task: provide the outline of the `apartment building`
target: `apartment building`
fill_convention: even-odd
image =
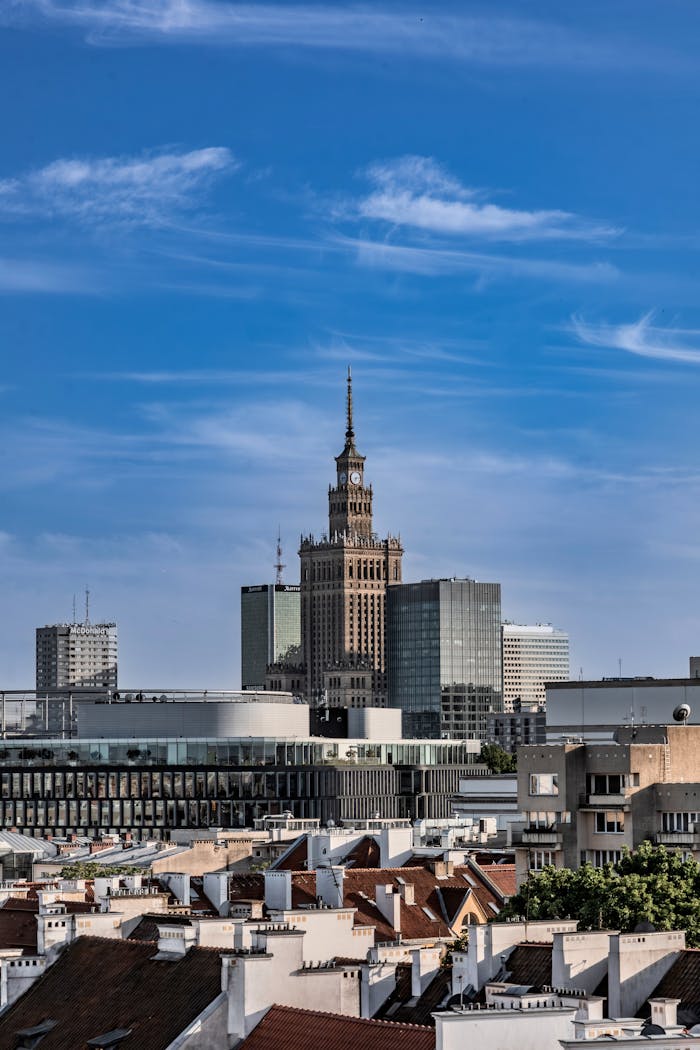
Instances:
[[[585,862],[598,866],[619,860],[624,846],[633,849],[646,839],[700,857],[700,773],[697,756],[700,745],[700,726],[690,725],[619,727],[613,740],[597,742],[571,741],[555,744],[524,746],[518,750],[518,809],[525,813],[525,823],[513,833],[518,882],[547,865],[574,868]]]

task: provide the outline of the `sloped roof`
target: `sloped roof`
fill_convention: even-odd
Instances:
[[[0,1050],[13,1050],[16,1044],[16,1032],[37,1025],[49,1016],[58,1022],[55,1028],[42,1039],[41,1050],[74,1050],[100,1034],[120,1028],[132,1029],[132,1034],[119,1045],[121,1050],[164,1050],[203,1009],[220,994],[221,968],[219,951],[194,947],[178,962],[152,961],[157,949],[155,943],[87,937],[81,937],[65,949],[56,962],[3,1014],[0,1029]]]
[[[700,1022],[700,949],[684,949],[648,998],[666,997],[680,999],[681,1001],[678,1007],[678,1023],[690,1027]],[[647,999],[638,1012],[639,1017],[649,1017],[650,1011]]]
[[[379,868],[380,864],[380,847],[373,837],[365,835],[345,857],[345,863],[354,867],[366,869],[369,868]]]
[[[516,873],[515,864],[493,864],[485,865],[472,862],[472,866],[478,869],[479,872],[495,886],[503,898],[513,896],[517,891]]]
[[[411,964],[398,964],[396,970],[396,984],[394,990],[375,1014],[375,1019],[380,1019],[434,1027],[433,1011],[437,1010],[448,997],[451,990],[451,967],[446,967],[439,970],[418,999],[414,1000],[412,996]]]
[[[11,948],[22,948],[25,954],[35,954],[37,950],[37,918],[39,911],[39,902],[35,892],[33,897],[21,898],[9,897],[0,908],[0,949]],[[64,904],[68,914],[89,912],[94,911],[94,905],[84,901],[65,900],[57,902]]]
[[[366,1050],[435,1050],[435,1031],[429,1027],[349,1017],[296,1008],[274,1005],[247,1038],[239,1046],[239,1050],[307,1050]]]
[[[505,967],[509,974],[508,979],[510,983],[523,985],[538,986],[545,984],[551,984],[552,976],[552,944],[523,943],[516,945],[506,960]]]
[[[308,838],[307,834],[303,834],[292,843],[271,865],[271,870],[288,870],[295,871],[300,870],[305,867],[308,856]]]
[[[453,935],[451,925],[467,893],[472,892],[486,916],[494,917],[504,898],[482,878],[481,869],[474,865],[456,867],[451,875],[437,876],[426,867],[372,868],[347,867],[344,871],[344,905],[357,909],[356,924],[375,926],[377,942],[395,940],[396,932],[378,909],[375,899],[377,885],[391,885],[398,890],[402,883],[413,886],[415,903],[411,905],[402,900],[400,905],[401,935],[407,939],[449,938]],[[232,873],[230,879],[230,897],[232,901],[251,899],[264,901],[264,875],[260,873]],[[316,877],[313,871],[292,872],[292,908],[316,904]]]

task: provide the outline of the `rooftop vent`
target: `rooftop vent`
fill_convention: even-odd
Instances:
[[[88,1040],[86,1045],[97,1050],[109,1050],[109,1048],[116,1047],[124,1040],[130,1036],[132,1031],[131,1029],[115,1029],[113,1030]]]
[[[51,1031],[56,1026],[58,1022],[52,1019],[46,1019],[38,1025],[17,1032],[17,1050],[34,1050],[39,1044],[42,1038]]]

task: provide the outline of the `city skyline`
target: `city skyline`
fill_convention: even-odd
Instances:
[[[6,137],[0,168],[1,485],[0,564],[3,592],[0,680],[8,689],[32,684],[35,627],[69,619],[72,595],[90,583],[93,619],[117,621],[122,680],[225,689],[238,684],[239,587],[274,580],[275,537],[280,523],[288,583],[298,583],[298,537],[324,529],[326,493],[343,429],[343,371],[353,365],[358,441],[374,491],[377,534],[401,527],[405,581],[463,575],[501,583],[503,616],[524,623],[550,621],[570,634],[572,677],[631,675],[684,676],[700,635],[696,593],[699,442],[695,417],[700,341],[694,260],[700,213],[695,183],[700,147],[690,133],[700,91],[695,49],[700,17],[690,3],[591,5],[565,12],[554,2],[500,7],[445,3],[425,14],[409,3],[378,6],[203,3],[45,3],[0,3],[0,84]]]

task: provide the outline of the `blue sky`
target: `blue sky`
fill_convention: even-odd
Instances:
[[[73,594],[90,584],[92,617],[119,621],[122,682],[230,688],[239,685],[239,587],[271,579],[278,522],[293,582],[299,534],[324,531],[327,486],[343,439],[344,370],[353,363],[358,441],[374,486],[377,529],[403,536],[406,580],[456,574],[502,582],[504,616],[525,622],[550,621],[571,632],[573,676],[629,674],[684,675],[689,654],[698,652],[700,279],[698,8],[689,2],[376,4],[239,4],[200,0],[0,0],[0,290],[1,586],[0,679],[6,687],[32,686],[34,626],[70,617]]]

